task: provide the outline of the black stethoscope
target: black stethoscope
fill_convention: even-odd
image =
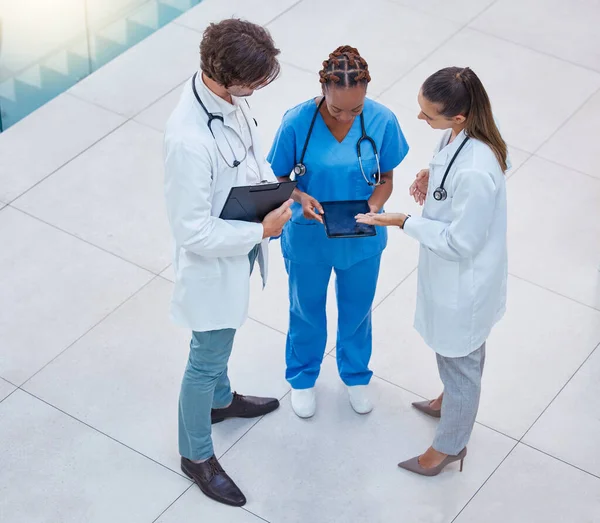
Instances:
[[[196,83],[197,73],[195,73],[192,79],[192,87],[195,98],[206,114],[208,118],[207,125],[215,141],[218,152],[229,168],[237,168],[247,157],[248,151],[242,137],[232,128],[228,127],[230,131],[234,134],[241,144],[244,151],[244,155],[241,160],[237,160],[234,150],[225,133],[223,133],[226,142],[231,152],[233,159],[233,164],[229,163],[222,152],[219,145],[213,130],[212,125],[215,120],[220,121],[225,128],[224,118],[220,115],[209,112],[207,108],[200,98],[196,88]],[[258,126],[257,122],[254,118],[255,125]]]
[[[384,184],[385,180],[381,181],[381,175],[379,159],[377,147],[375,142],[366,132],[363,113],[361,111],[360,119],[362,135],[358,140],[356,146],[359,165],[362,175],[366,182],[370,186],[378,186]],[[325,100],[324,96],[319,103],[311,121],[299,161],[294,165],[293,172],[296,177],[300,177],[305,175],[307,171],[307,167],[304,163],[304,159],[317,117],[321,107]],[[377,173],[373,173],[372,178],[376,181],[369,181],[366,175],[363,167],[361,151],[361,144],[365,141],[370,143],[374,151],[377,167]]]
[[[440,186],[434,190],[433,194],[433,198],[437,201],[442,201],[446,200],[447,196],[447,192],[444,186],[445,181],[450,170],[456,158],[469,139],[468,135],[463,141],[453,156],[443,176]]]

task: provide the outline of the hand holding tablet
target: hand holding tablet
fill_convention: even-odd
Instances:
[[[358,223],[355,217],[359,214],[366,214],[370,212],[369,206],[367,200],[354,200],[346,201],[320,202],[325,214],[322,215],[328,238],[356,238],[374,236],[378,233],[373,225]]]

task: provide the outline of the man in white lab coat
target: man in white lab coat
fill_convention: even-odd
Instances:
[[[288,202],[267,216],[262,223],[223,220],[219,217],[231,187],[276,180],[260,149],[256,125],[245,98],[274,79],[279,73],[278,50],[268,32],[262,27],[235,18],[208,26],[200,46],[201,70],[186,84],[178,105],[168,121],[165,136],[165,188],[168,217],[175,242],[174,270],[176,279],[172,307],[173,320],[192,331],[189,360],[182,383],[179,406],[179,447],[182,469],[207,496],[225,504],[240,506],[246,503],[244,495],[222,468],[215,457],[211,437],[211,425],[232,417],[252,418],[269,413],[279,406],[278,399],[243,396],[231,391],[227,370],[235,333],[247,318],[250,274],[257,259],[264,281],[267,274],[268,238],[279,235],[291,215]]]

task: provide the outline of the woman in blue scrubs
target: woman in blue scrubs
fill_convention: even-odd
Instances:
[[[386,228],[378,228],[376,237],[328,239],[323,223],[321,201],[366,200],[372,213],[381,212],[393,189],[393,169],[398,166],[408,152],[408,146],[395,116],[388,108],[366,97],[370,76],[367,63],[355,47],[341,46],[328,56],[320,73],[322,96],[311,99],[289,110],[284,116],[268,158],[275,174],[282,180],[287,180],[294,170],[298,185],[293,195],[292,218],[285,228],[281,239],[283,255],[289,278],[290,320],[286,346],[286,377],[292,388],[292,407],[297,415],[304,418],[311,417],[316,409],[315,384],[318,377],[327,342],[326,301],[328,284],[333,270],[336,275],[336,288],[338,308],[337,361],[340,377],[348,388],[350,402],[356,413],[365,414],[373,410],[366,389],[372,375],[369,366],[372,347],[371,310],[376,288],[382,252],[387,244]],[[379,157],[368,140],[361,141],[362,171],[357,152],[357,143],[363,134],[361,120],[367,135],[374,141]]]

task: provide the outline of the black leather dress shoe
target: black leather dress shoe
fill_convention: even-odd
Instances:
[[[249,396],[243,396],[234,392],[231,405],[222,409],[212,409],[211,414],[211,420],[213,424],[221,422],[228,418],[252,418],[261,416],[269,413],[275,410],[279,407],[279,401],[274,398],[265,398]]]
[[[233,481],[225,472],[214,455],[205,462],[196,464],[185,458],[181,457],[181,468],[184,473],[197,484],[203,493],[214,500],[225,504],[238,507],[242,506],[246,503],[246,499],[244,495]]]

